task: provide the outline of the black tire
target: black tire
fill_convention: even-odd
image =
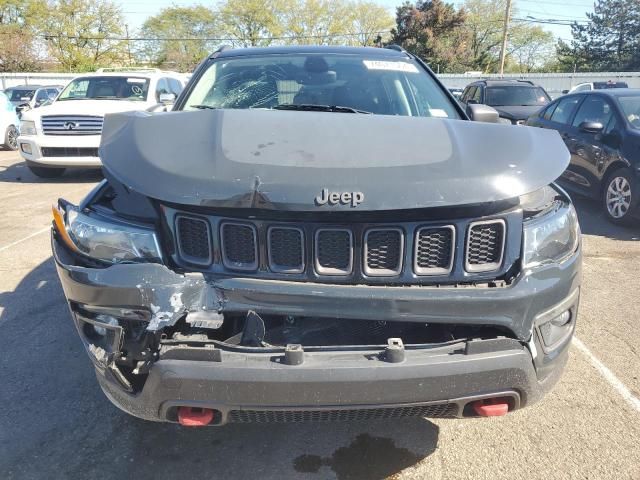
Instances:
[[[18,150],[18,144],[17,140],[19,133],[17,127],[13,125],[11,125],[5,130],[4,144],[7,149],[14,151]]]
[[[637,216],[640,197],[640,187],[636,178],[631,169],[627,168],[620,168],[607,175],[606,180],[603,186],[601,199],[603,208],[605,215],[610,222],[620,225],[630,225],[637,221],[634,217]]]
[[[65,172],[65,168],[58,168],[40,167],[34,166],[27,164],[29,170],[37,176],[41,178],[57,178],[61,176]]]

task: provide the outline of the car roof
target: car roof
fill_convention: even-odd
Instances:
[[[640,88],[612,88],[610,89],[603,89],[587,91],[579,92],[574,92],[563,97],[569,96],[586,95],[598,95],[611,97],[630,96],[640,96]]]
[[[310,45],[301,45],[297,46],[252,47],[248,48],[221,48],[211,55],[219,58],[244,56],[298,54],[311,54],[315,53],[338,54],[365,55],[373,57],[388,58],[407,58],[408,54],[400,49],[367,47],[326,46]]]
[[[24,85],[19,85],[6,88],[5,90],[20,90],[35,89],[40,88],[43,86],[41,85],[26,84]]]
[[[183,78],[184,74],[168,71],[139,71],[134,70],[130,71],[106,72],[91,72],[75,77],[74,80],[78,78],[103,77],[130,77],[149,78],[149,79],[169,76],[170,77]]]

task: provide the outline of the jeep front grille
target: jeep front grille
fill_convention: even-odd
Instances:
[[[211,243],[209,231],[209,224],[205,219],[194,217],[178,216],[176,220],[177,242],[181,256],[190,263],[201,265],[209,265],[211,262]]]
[[[42,117],[42,126],[44,135],[100,135],[102,131],[103,121],[103,117],[97,116],[84,116],[52,115]]]
[[[285,227],[270,227],[268,234],[268,244],[269,266],[274,272],[291,273],[300,273],[304,271],[304,253],[303,232],[299,228]]]
[[[366,231],[364,244],[365,254],[365,263],[364,270],[367,275],[377,276],[394,275],[398,275],[402,269],[403,251],[404,242],[402,229],[371,229]]]
[[[505,229],[505,223],[501,220],[490,220],[492,221],[474,222],[469,227],[467,244],[466,263],[466,269],[470,272],[480,272],[496,270],[501,266],[504,247]]]
[[[222,251],[223,261],[226,267],[235,270],[256,270],[258,266],[258,257],[256,233],[256,228],[252,225],[228,222],[224,222],[221,227]]]
[[[414,269],[417,275],[440,275],[447,274],[452,270],[455,244],[455,230],[453,226],[445,226],[441,227],[424,227],[417,230],[415,241],[416,249],[414,260]]]
[[[243,275],[267,279],[289,279],[297,281],[374,284],[423,284],[470,283],[500,278],[519,257],[521,237],[515,234],[508,249],[507,226],[512,222],[522,222],[518,212],[505,214],[503,218],[487,220],[463,219],[446,222],[401,222],[397,224],[330,224],[302,221],[290,222],[249,219],[239,220],[215,216],[168,210],[173,216],[168,223],[174,226],[177,247],[174,259],[178,265],[187,267],[202,266],[201,270],[222,274]],[[515,231],[522,230],[519,223]]]
[[[351,231],[346,229],[319,229],[316,233],[315,249],[316,251],[316,270],[323,275],[347,275],[352,272],[353,260],[353,237]]]

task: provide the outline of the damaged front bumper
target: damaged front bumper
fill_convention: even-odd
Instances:
[[[557,380],[562,372],[577,313],[580,279],[580,251],[562,264],[525,271],[507,287],[385,287],[324,285],[238,278],[208,279],[201,275],[180,275],[159,264],[122,264],[100,269],[80,266],[54,236],[52,241],[56,266],[78,330],[95,365],[101,387],[114,404],[133,415],[150,420],[177,421],[177,407],[190,406],[215,409],[215,424],[251,421],[293,421],[370,418],[418,414],[428,416],[472,416],[471,402],[497,396],[508,398],[511,410],[536,402]],[[163,332],[186,318],[194,323],[222,321],[222,314],[252,311],[265,315],[302,315],[328,318],[415,322],[497,327],[506,335],[458,339],[432,344],[403,345],[399,342],[383,345],[294,347],[290,346],[256,348],[177,336],[169,338]],[[545,343],[541,328],[567,310],[572,321],[564,334]],[[96,326],[102,335],[98,346],[84,331],[85,325]],[[130,357],[129,367],[118,367]]]

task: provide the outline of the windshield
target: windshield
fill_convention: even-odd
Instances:
[[[31,100],[35,93],[36,89],[14,89],[9,92],[10,94],[10,100],[13,102],[22,101],[20,100],[26,99],[25,101]]]
[[[94,99],[122,100],[131,101],[146,101],[149,88],[149,79],[137,77],[121,76],[93,76],[91,77],[78,78],[70,82],[57,99],[57,101]]]
[[[617,99],[620,105],[625,117],[631,126],[631,127],[635,129],[640,130],[640,96],[618,96]]]
[[[243,109],[252,108],[277,109],[303,106],[305,110],[319,111],[308,106],[341,107],[347,108],[327,108],[322,111],[331,112],[367,112],[385,115],[460,118],[454,106],[446,95],[424,69],[409,59],[378,59],[352,54],[290,54],[227,58],[213,61],[199,79],[186,100],[183,109],[188,110],[199,108],[224,108]]]
[[[505,85],[503,86],[494,86],[486,88],[486,97],[484,103],[490,106],[535,106],[544,105],[551,100],[541,87],[513,85]]]

